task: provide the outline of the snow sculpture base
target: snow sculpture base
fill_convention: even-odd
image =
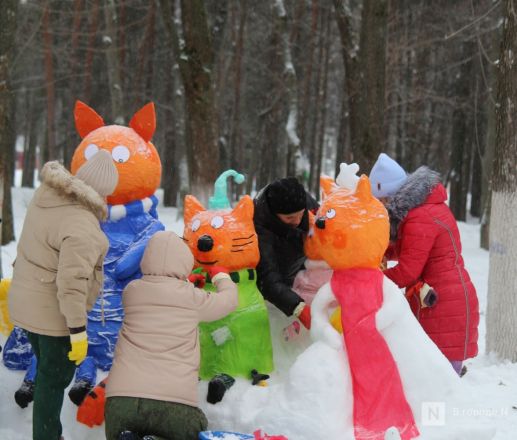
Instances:
[[[335,348],[337,339],[329,340],[328,336],[342,338],[328,323],[328,311],[320,309],[332,295],[329,284],[325,284],[320,290],[313,303],[313,324],[312,337],[317,339],[310,344],[307,331],[295,341],[297,345],[291,348],[281,341],[281,330],[291,321],[270,307],[271,330],[277,369],[272,375],[268,387],[251,386],[250,382],[238,379],[219,404],[211,405],[201,399],[200,405],[209,419],[209,428],[223,427],[228,430],[247,433],[260,428],[267,432],[280,432],[290,440],[312,440],[317,439],[354,440],[352,387],[346,352],[342,345]],[[494,438],[496,431],[489,419],[469,416],[469,410],[476,406],[476,393],[457,376],[449,362],[427,336],[412,314],[402,292],[386,277],[383,284],[384,292],[384,304],[377,314],[377,326],[387,343],[398,366],[406,397],[412,409],[423,440],[489,440]],[[206,396],[207,382],[200,382],[200,396]]]

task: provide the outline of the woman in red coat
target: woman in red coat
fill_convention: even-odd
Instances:
[[[465,268],[461,252],[460,236],[454,216],[446,204],[447,194],[438,174],[423,165],[408,176],[398,163],[382,153],[370,173],[372,192],[385,203],[390,217],[391,233],[390,259],[398,260],[398,264],[383,273],[401,288],[405,288],[413,312],[425,331],[449,360],[457,372],[461,371],[463,360],[476,356],[478,351],[477,342],[478,337],[479,309],[476,291]]]

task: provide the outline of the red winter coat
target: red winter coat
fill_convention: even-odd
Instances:
[[[454,216],[446,204],[447,194],[442,184],[434,182],[438,175],[424,166],[411,175],[394,197],[388,207],[392,224],[392,231],[396,231],[394,250],[398,258],[398,265],[383,272],[401,288],[408,287],[419,281],[425,282],[437,292],[438,300],[433,307],[421,308],[419,299],[414,296],[409,299],[412,310],[426,332],[448,359],[458,361],[475,356],[478,351],[477,343],[478,335],[479,313],[478,301],[475,289],[465,268],[461,252],[460,236]],[[422,193],[424,202],[413,207],[415,186],[417,191]]]

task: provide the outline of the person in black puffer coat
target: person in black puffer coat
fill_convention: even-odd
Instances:
[[[274,181],[259,192],[255,199],[254,223],[259,242],[260,260],[257,270],[257,285],[264,298],[270,302],[288,316],[296,316],[306,328],[310,328],[310,308],[297,293],[292,290],[293,282],[297,273],[304,268],[304,264],[306,259],[303,246],[304,239],[309,230],[309,210],[315,212],[319,206],[314,199],[294,177],[289,177]]]

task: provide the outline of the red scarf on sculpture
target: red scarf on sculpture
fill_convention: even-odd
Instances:
[[[354,411],[353,415],[356,440],[383,440],[385,432],[392,426],[398,429],[402,440],[409,440],[419,435],[413,415],[405,396],[397,366],[388,346],[376,326],[375,317],[383,302],[383,273],[377,269],[345,269],[334,271],[331,281],[332,290],[341,307],[341,317],[345,344],[348,355],[353,387]]]

